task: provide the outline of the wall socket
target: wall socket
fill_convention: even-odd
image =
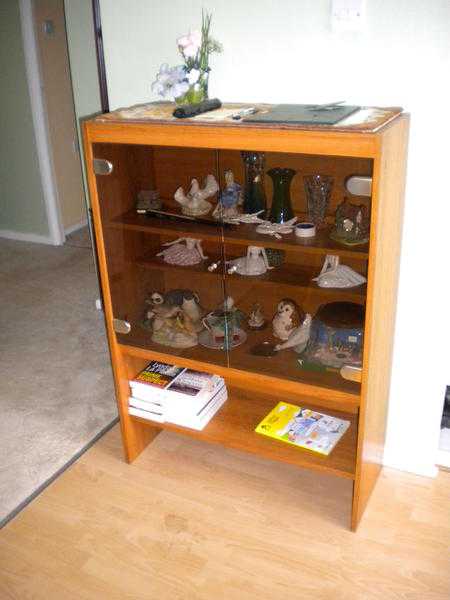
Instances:
[[[331,27],[333,32],[357,32],[363,30],[365,26],[365,0],[332,0],[331,5]]]

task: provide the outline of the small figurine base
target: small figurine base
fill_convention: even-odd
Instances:
[[[198,337],[198,342],[203,346],[212,349],[225,350],[234,348],[244,343],[247,339],[247,334],[241,329],[236,329],[233,333],[232,338],[225,339],[225,336],[214,336],[209,330],[205,330],[200,333]]]
[[[366,237],[359,239],[351,239],[344,237],[341,236],[337,231],[333,230],[330,234],[329,237],[333,240],[339,243],[349,246],[355,246],[364,244],[368,243],[369,239],[370,238]]]

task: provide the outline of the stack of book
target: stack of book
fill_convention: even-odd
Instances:
[[[129,414],[161,423],[167,422],[197,430],[203,429],[227,399],[227,391],[223,377],[156,361],[153,361],[130,382],[131,395],[129,399]]]

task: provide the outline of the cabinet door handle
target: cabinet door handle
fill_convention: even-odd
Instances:
[[[94,158],[93,161],[93,168],[96,175],[108,175],[112,173],[113,169],[113,164],[109,161],[105,159],[98,158]]]
[[[116,333],[124,334],[128,334],[131,330],[131,326],[130,323],[124,320],[113,318],[113,328]]]

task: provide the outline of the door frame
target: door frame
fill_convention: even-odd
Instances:
[[[42,89],[42,79],[39,66],[39,62],[34,27],[32,0],[19,0],[20,15],[22,32],[25,63],[37,152],[40,174],[42,185],[49,231],[48,243],[55,245],[62,245],[66,238],[62,222],[52,152],[48,130],[47,116]]]

